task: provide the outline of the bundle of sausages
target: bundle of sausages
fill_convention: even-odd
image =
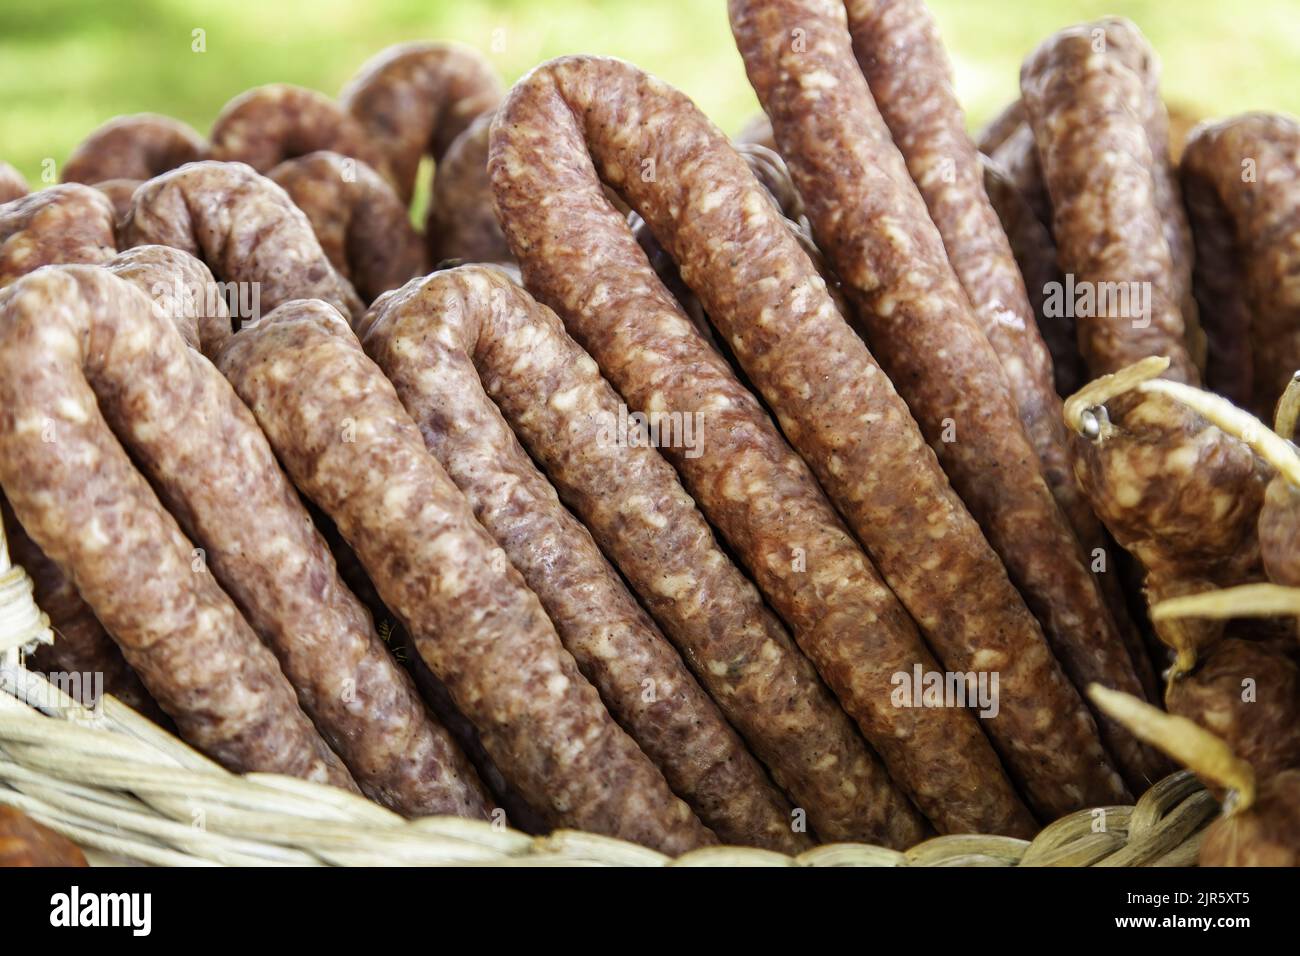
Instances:
[[[1214,861],[1296,861],[1300,832],[1287,801],[1300,771],[1300,650],[1290,612],[1300,606],[1300,458],[1289,444],[1300,409],[1300,125],[1265,114],[1198,128],[1175,165],[1155,54],[1131,22],[1113,19],[1061,31],[1024,62],[1021,97],[977,141],[968,134],[938,30],[921,0],[730,0],[734,36],[766,115],[732,142],[684,95],[621,60],[573,55],[538,66],[504,95],[492,68],[470,49],[430,42],[391,48],[364,65],[338,98],[291,85],[259,86],[226,104],[207,135],[150,113],[113,119],[76,148],[58,184],[36,192],[0,164],[0,484],[6,533],[59,637],[31,666],[103,675],[104,687],[234,770],[282,772],[358,791],[401,812],[502,819],[537,832],[568,825],[677,853],[720,841],[797,853],[819,842],[858,840],[905,848],[938,831],[1031,835],[1063,813],[1131,799],[1196,750],[1150,728],[1169,718],[1217,735],[1244,773],[1212,775],[1249,841],[1206,840]],[[422,230],[412,224],[413,197],[431,196]],[[1221,396],[1264,416],[1277,408],[1276,434]]]

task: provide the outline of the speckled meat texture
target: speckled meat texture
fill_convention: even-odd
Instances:
[[[1243,866],[1284,867],[1300,866],[1300,769],[1290,769],[1261,782],[1254,805],[1244,812],[1218,819],[1207,829],[1201,846],[1198,863],[1202,867]]]
[[[385,175],[389,174],[385,155],[372,141],[366,128],[334,99],[318,91],[288,84],[270,84],[248,90],[228,102],[217,116],[210,132],[211,143],[206,158],[218,161],[245,163],[263,175],[286,160],[318,151],[330,151],[361,160]]]
[[[1150,294],[1149,314],[1136,315],[1137,309],[1113,302],[1094,317],[1078,317],[1081,351],[1092,375],[1109,373],[1153,355],[1169,356],[1172,363],[1168,377],[1195,384],[1200,376],[1192,353],[1188,351],[1184,307],[1187,296],[1181,273],[1176,270],[1159,205],[1158,164],[1145,124],[1151,96],[1146,76],[1134,70],[1129,49],[1109,39],[1113,21],[1067,29],[1046,40],[1022,67],[1021,85],[1053,207],[1054,232],[1063,270],[1100,291],[1103,283],[1138,283]],[[1094,49],[1104,31],[1105,53]]]
[[[1052,358],[1042,336],[1012,246],[984,187],[985,174],[951,83],[951,67],[932,16],[922,0],[848,0],[847,14],[854,50],[874,98],[937,227],[954,270],[971,303],[976,320],[997,355],[1026,433],[1038,456],[1043,477],[1087,556],[1106,546],[1104,533],[1074,478],[1060,399],[1055,386]],[[1112,656],[1082,671],[1056,646],[1076,682],[1089,682],[1117,664],[1126,676],[1141,675],[1143,686],[1151,689],[1153,675],[1128,614],[1122,589],[1113,576],[1096,581],[1116,626],[1087,641],[1091,646],[1107,641]],[[939,455],[960,488],[970,483],[956,475],[962,468],[948,463],[942,449]],[[1054,256],[1050,266],[1055,279],[1054,245],[1049,238],[1036,252]],[[905,387],[902,392],[914,409],[925,407]],[[1127,665],[1115,641],[1118,632],[1128,656]],[[1014,577],[1019,577],[1013,561],[1007,560]],[[1031,216],[1023,225],[1032,227],[1037,221]],[[959,435],[964,423],[956,420]]]
[[[215,281],[210,271],[201,261],[182,251],[168,246],[144,245],[120,252],[104,264],[104,268],[116,275],[131,282],[147,294],[157,306],[160,313],[170,319],[187,346],[198,351],[201,347],[200,327],[228,325],[230,320],[228,305],[223,297],[215,293]]]
[[[0,161],[0,204],[11,202],[28,194],[29,188],[25,178],[13,167],[7,163]]]
[[[660,769],[674,789],[725,842],[759,846],[796,853],[811,846],[808,837],[793,831],[791,809],[672,647],[632,596],[588,532],[560,502],[552,486],[538,470],[484,390],[475,363],[494,363],[487,375],[541,379],[546,362],[532,362],[539,353],[558,359],[563,331],[556,318],[498,272],[468,266],[419,280],[377,302],[358,330],[364,348],[389,377],[429,447],[541,601],[565,645],[615,717]],[[551,395],[550,404],[562,406],[568,394]]]
[[[332,152],[322,151],[291,159],[274,168],[267,176],[283,188],[307,217],[330,262],[342,277],[349,280],[367,303],[426,271],[422,240],[411,223],[406,209],[386,180],[364,162]]]
[[[4,509],[11,553],[33,578],[37,603],[47,614],[56,633],[56,644],[39,647],[31,659],[31,666],[43,672],[62,671],[103,675],[104,690],[153,719],[163,716],[113,642],[64,573],[35,544],[13,517],[2,495],[0,509]],[[102,204],[88,198],[83,186],[58,187],[53,206],[31,205],[1,228],[19,228],[12,238],[15,267],[0,287],[41,266],[86,260],[102,261],[113,255],[112,237],[104,218]],[[91,213],[84,219],[76,215],[79,207]],[[0,223],[6,218],[0,210]]]
[[[38,823],[16,809],[8,806],[0,806],[0,868],[19,867],[86,867],[87,863],[81,850],[73,843],[58,833]]]
[[[134,179],[120,178],[96,182],[91,185],[108,198],[113,208],[115,220],[119,224],[124,221],[130,210],[135,191],[143,181]]]
[[[654,448],[618,441],[619,399],[588,355],[566,335],[557,316],[518,291],[508,297],[522,306],[516,320],[527,319],[515,337],[480,335],[477,356],[481,381],[532,454],[545,467],[561,494],[634,588],[725,713],[803,810],[822,839],[872,838],[898,845],[913,843],[924,833],[913,811],[887,784],[882,796],[879,770],[844,716],[753,587],[723,553],[670,466]],[[858,818],[867,811],[875,816],[868,827]],[[863,794],[874,795],[874,805],[863,805]]]
[[[121,179],[146,180],[183,165],[204,158],[208,146],[200,134],[184,123],[163,115],[142,113],[116,117],[97,128],[76,148],[63,166],[62,181],[94,185],[107,180]]]
[[[1239,343],[1246,338],[1253,354],[1253,385],[1250,405],[1257,413],[1268,417],[1289,380],[1300,367],[1300,124],[1291,118],[1270,114],[1250,114],[1199,128],[1192,136],[1181,164],[1193,212],[1201,212],[1207,203],[1223,217],[1198,218],[1198,241],[1218,242],[1235,250],[1236,258],[1208,260],[1206,270],[1197,271],[1201,289],[1211,291],[1211,304],[1228,304],[1215,323],[1218,342]],[[1225,285],[1229,277],[1239,277],[1250,312],[1248,319],[1233,307],[1234,295]],[[1208,273],[1217,267],[1225,269],[1218,277]]]
[[[1235,756],[1247,762],[1261,779],[1286,769],[1300,767],[1300,668],[1282,649],[1261,641],[1226,638],[1209,649],[1193,671],[1172,681],[1166,699],[1168,711],[1191,719],[1226,742]]]
[[[807,466],[790,450],[755,398],[740,385],[723,359],[705,342],[655,276],[627,227],[602,196],[597,171],[646,218],[743,366],[779,410],[803,403],[803,411],[822,416],[827,410],[798,382],[800,367],[818,375],[853,375],[855,389],[872,378],[840,362],[836,329],[853,338],[774,204],[737,154],[684,96],[619,61],[581,57],[556,60],[514,88],[494,131],[491,165],[501,218],[530,288],[556,310],[633,410],[703,416],[703,446],[697,456],[680,447],[663,448],[703,510],[734,550],[902,785],[942,828],[956,828],[954,813],[965,816],[971,829],[1021,830],[1025,818],[978,730],[960,710],[900,708],[890,702],[892,675],[934,665],[911,623],[837,516]],[[925,450],[918,434],[898,466],[911,473]],[[795,442],[812,436],[797,419],[782,417]],[[768,297],[771,307],[735,299],[741,289]],[[647,157],[660,173],[650,182],[638,174]],[[806,318],[811,322],[795,336],[773,338]],[[828,767],[833,796],[845,769]],[[776,366],[772,359],[788,348],[792,364]],[[836,838],[825,823],[813,823],[823,838]],[[851,829],[853,816],[841,813],[840,829]],[[782,290],[796,290],[792,302],[778,302]],[[800,400],[780,385],[787,374]],[[877,446],[883,460],[896,449]]]
[[[471,262],[507,262],[513,259],[496,217],[487,167],[488,149],[492,113],[484,113],[453,141],[438,163],[426,222],[425,239],[429,264],[452,260]]]
[[[88,688],[87,680],[102,679],[103,691],[152,719],[165,719],[120,651],[83,600],[70,580],[36,545],[18,523],[6,501],[0,498],[0,505],[9,552],[14,563],[22,567],[32,579],[36,603],[47,615],[55,636],[53,645],[40,645],[26,660],[26,667],[44,674],[60,673],[81,675],[83,691]],[[90,705],[95,702],[83,696],[81,703]]]
[[[98,264],[110,258],[117,252],[114,212],[107,198],[93,188],[78,184],[65,184],[51,187],[0,206],[0,288],[20,277],[47,264],[72,263]]]
[[[342,103],[361,124],[376,149],[384,156],[400,198],[408,203],[414,194],[420,161],[427,155],[439,164],[454,140],[478,117],[493,110],[501,98],[500,83],[491,65],[475,50],[454,44],[419,42],[389,47],[365,63],[339,96]]]
[[[206,447],[142,438],[133,449],[135,458],[189,538],[206,551],[205,559],[218,581],[279,660],[304,709],[369,797],[410,816],[443,814],[486,818],[488,803],[474,773],[445,731],[430,719],[408,675],[398,667],[375,632],[370,614],[340,579],[331,554],[252,417],[229,386],[204,360],[194,358],[204,369],[188,391],[176,397],[177,413],[225,423],[218,455]],[[214,286],[214,280],[200,261],[169,247],[144,246],[120,255],[108,267],[144,290],[175,323],[192,350],[199,348],[195,306]],[[191,292],[187,296],[173,288],[178,280]]]
[[[1096,442],[1080,437],[1075,440],[1076,473],[1097,514],[1121,546],[1138,558],[1146,572],[1145,590],[1151,603],[1172,597],[1260,580],[1260,549],[1256,528],[1268,475],[1248,448],[1180,405],[1159,395],[1124,396],[1107,406],[1112,429]],[[1217,638],[1224,630],[1218,621],[1174,621],[1198,645]],[[1169,622],[1155,625],[1161,635],[1171,634]]]
[[[1052,356],[1056,393],[1070,395],[1084,384],[1074,320],[1069,311],[1044,308],[1049,284],[1063,281],[1057,264],[1055,243],[1045,226],[1039,221],[1004,170],[986,156],[982,158],[985,190],[1007,235],[1024,280],[1042,336]],[[1090,562],[1099,554],[1108,554],[1111,543],[1073,474],[1073,464],[1066,444],[1059,464],[1070,472],[1068,484],[1052,471],[1044,473]],[[1121,574],[1108,563],[1097,579],[1132,662],[1150,700],[1156,698],[1159,684],[1142,636],[1133,620]],[[1053,414],[1063,424],[1059,403]]]
[[[255,414],[297,486],[330,515],[363,564],[387,606],[402,620],[426,663],[446,685],[458,709],[475,724],[489,753],[509,780],[551,823],[619,837],[676,854],[714,841],[714,837],[671,791],[661,774],[613,720],[560,641],[540,602],[474,515],[471,506],[427,449],[390,383],[364,353],[342,317],[322,302],[291,302],[229,341],[218,362]]]
[[[733,295],[754,317],[753,337],[780,397],[769,396],[794,444],[801,450],[950,670],[970,653],[1001,672],[1002,687],[1015,702],[988,726],[1037,810],[1058,812],[1084,792],[1098,796],[1125,793],[1095,738],[1097,727],[1051,655],[1054,651],[1078,687],[1093,681],[1142,693],[1131,661],[1075,537],[1042,476],[998,359],[974,316],[937,231],[854,58],[844,5],[836,0],[737,0],[731,4],[732,25],[752,83],[767,111],[822,246],[845,284],[858,323],[881,365],[846,325],[821,310],[789,267],[767,262],[765,295],[738,283]],[[1118,726],[1105,721],[1101,729],[1120,767],[1134,781],[1146,781],[1148,754]],[[786,337],[770,327],[775,302],[800,331]],[[786,37],[793,23],[807,30],[805,51],[794,53]],[[1078,744],[1072,758],[1050,767],[1039,758]],[[1061,724],[1038,730],[1049,698]],[[945,468],[940,469],[910,418],[909,406]],[[778,357],[787,337],[798,340],[801,354]]]
[[[352,788],[351,777],[310,724],[275,659],[201,563],[199,555],[132,464],[119,440],[135,452],[143,442],[167,442],[202,458],[223,447],[227,421],[190,414],[181,402],[203,376],[217,381],[216,372],[191,350],[143,292],[100,268],[56,265],[22,278],[0,295],[0,483],[17,517],[39,547],[70,575],[77,589],[121,647],[128,662],[186,739],[233,770],[278,772]]]
[[[1063,397],[1074,393],[1086,383],[1078,345],[1074,319],[1071,310],[1045,308],[1051,285],[1062,281],[1055,243],[1049,230],[1034,212],[1007,169],[989,156],[982,159],[985,191],[1006,233],[1019,268],[1044,342],[1052,358],[1054,383],[1057,393]]]
[[[1291,587],[1300,587],[1300,490],[1290,484],[1280,475],[1272,480],[1267,488],[1259,519],[1259,533],[1261,553],[1268,576],[1276,583]]]
[[[155,244],[173,246],[201,259],[221,282],[250,284],[262,312],[268,312],[283,302],[297,298],[318,298],[355,317],[364,314],[365,307],[348,281],[337,274],[324,253],[307,217],[278,185],[243,164],[205,161],[188,165],[151,180],[137,191],[133,206],[121,229],[123,246]],[[210,329],[214,349],[230,334]],[[257,316],[240,315],[240,321],[256,320]],[[204,345],[207,350],[209,336],[205,332]]]
[[[1201,375],[1205,372],[1206,342],[1192,288],[1194,253],[1193,240],[1174,163],[1171,158],[1170,114],[1160,93],[1161,65],[1156,52],[1135,24],[1125,18],[1111,17],[1092,25],[1093,29],[1103,29],[1107,52],[1122,59],[1130,69],[1143,78],[1144,90],[1141,118],[1152,156],[1153,198],[1162,223],[1163,233],[1169,248],[1173,270],[1171,281],[1185,324],[1185,343]]]

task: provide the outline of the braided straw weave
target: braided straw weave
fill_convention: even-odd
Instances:
[[[1129,866],[1194,864],[1204,828],[1218,809],[1215,801],[1188,772],[1174,774],[1152,787],[1135,806],[1079,811],[1048,826],[1031,842],[1006,837],[959,835],[936,837],[905,852],[858,844],[827,844],[793,858],[760,849],[713,847],[672,859],[650,849],[606,837],[566,830],[536,838],[497,824],[446,817],[407,820],[363,798],[337,789],[274,774],[233,775],[108,695],[89,710],[22,665],[22,648],[51,639],[47,618],[33,603],[31,579],[8,561],[7,544],[0,529],[0,800],[82,845],[92,863],[170,865],[452,865],[825,866]]]

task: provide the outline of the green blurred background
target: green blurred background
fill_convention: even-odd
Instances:
[[[733,133],[757,109],[727,29],[725,0],[182,0],[43,0],[0,0],[0,158],[11,162],[36,184],[45,158],[60,164],[80,139],[97,124],[119,113],[153,111],[172,114],[204,132],[226,99],[251,86],[272,81],[294,82],[335,93],[365,58],[392,42],[421,38],[460,40],[484,51],[509,81],[547,57],[572,52],[595,52],[626,57],[688,92],[725,129]],[[1295,0],[1253,0],[1232,5],[1219,0],[929,0],[943,31],[972,125],[986,119],[1016,95],[1019,62],[1037,41],[1058,27],[1115,12],[1135,19],[1164,58],[1166,97],[1206,116],[1257,108],[1300,112],[1300,4]],[[205,31],[206,53],[192,52],[194,30]]]

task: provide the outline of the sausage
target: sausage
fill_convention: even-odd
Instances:
[[[918,637],[816,484],[759,406],[694,329],[658,281],[622,220],[614,217],[599,190],[595,169],[646,219],[750,377],[777,411],[786,434],[821,466],[830,459],[803,414],[815,414],[832,430],[847,412],[828,409],[823,396],[888,390],[883,375],[852,364],[861,345],[836,312],[822,281],[745,163],[682,95],[618,61],[582,57],[557,60],[517,84],[498,116],[490,161],[500,217],[530,289],[560,312],[571,335],[596,359],[630,406],[660,413],[702,414],[710,426],[701,454],[689,457],[681,447],[664,449],[713,523],[734,549],[875,746],[898,757],[903,734],[891,740],[878,722],[914,721],[906,756],[942,763],[952,759],[949,733],[921,729],[936,716],[884,704],[889,677],[928,659]],[[928,453],[893,392],[871,440],[876,457],[908,474],[909,496]],[[998,667],[1004,682],[1015,666],[1032,671],[1049,693],[1072,694],[1043,644]],[[904,767],[901,759],[890,764],[918,803],[955,784],[939,767]],[[624,109],[642,118],[637,143],[600,133]],[[1043,787],[1040,794],[1060,807],[1081,791]],[[1011,806],[1000,796],[980,811],[1010,820]],[[986,758],[978,757],[985,786],[1005,790]],[[1081,706],[1078,724],[1058,725],[1068,738],[1091,726]],[[797,337],[780,337],[771,326],[800,327]],[[815,352],[815,383],[800,377]],[[1105,765],[1099,745],[1082,759]],[[877,656],[879,634],[890,633],[887,652]],[[896,512],[879,526],[897,528],[903,519]],[[639,172],[651,160],[661,175],[646,177]],[[1006,705],[990,724],[1008,726]],[[795,318],[781,290],[794,290]],[[688,169],[695,175],[670,176],[667,171]],[[783,413],[798,404],[799,419]]]
[[[724,841],[794,852],[811,847],[808,837],[791,829],[791,809],[669,643],[631,595],[588,532],[560,502],[553,488],[528,457],[480,382],[476,364],[494,363],[488,375],[510,374],[526,354],[550,344],[538,326],[549,319],[550,339],[562,336],[557,320],[497,271],[464,266],[413,282],[376,303],[357,330],[364,348],[388,376],[431,451],[471,503],[480,523],[493,535],[547,611],[565,645],[615,717],[664,774],[670,785]]]
[[[173,246],[202,260],[220,282],[237,284],[241,307],[233,318],[243,322],[254,321],[283,302],[295,298],[318,298],[358,318],[366,309],[349,282],[334,271],[306,217],[280,187],[242,163],[197,162],[154,178],[137,190],[131,210],[120,230],[124,247],[153,244]],[[213,328],[204,331],[204,345],[215,350],[232,331]]]
[[[987,156],[983,156],[984,184],[987,195],[1007,236],[1020,271],[1043,339],[1052,359],[1054,384],[1058,394],[1065,397],[1081,389],[1085,382],[1072,310],[1048,307],[1049,293],[1062,281],[1055,243],[1049,230],[1034,212],[1007,169]]]
[[[35,544],[18,523],[7,502],[0,498],[0,509],[9,551],[14,563],[24,568],[33,581],[33,596],[39,608],[47,614],[55,636],[54,644],[40,646],[26,658],[26,667],[43,674],[80,675],[81,704],[91,706],[97,702],[88,698],[86,680],[102,681],[102,690],[139,712],[159,722],[167,720],[141,682],[66,575]]]
[[[136,676],[68,578],[30,539],[0,494],[0,505],[14,560],[25,568],[33,579],[35,600],[48,616],[57,636],[54,645],[39,647],[30,660],[33,668],[44,673],[58,672],[103,675],[103,689],[139,711],[159,719],[162,715]],[[0,288],[43,266],[68,262],[103,262],[115,253],[115,240],[111,220],[103,199],[82,185],[56,186],[0,210]]]
[[[370,798],[409,816],[448,814],[486,818],[489,809],[480,782],[446,732],[429,718],[409,677],[397,666],[376,634],[370,614],[340,579],[330,552],[247,409],[220,375],[206,373],[185,397],[186,413],[225,422],[221,454],[185,442],[139,440],[134,455],[189,538],[202,548],[214,576],[276,656],[306,712]],[[182,337],[193,349],[198,347],[195,305],[203,305],[215,283],[205,266],[185,253],[167,247],[143,246],[121,255],[108,266],[150,295],[182,328]],[[190,288],[184,299],[174,284]],[[193,358],[211,372],[205,360]]]
[[[1270,775],[1260,774],[1217,735],[1180,716],[1167,714],[1124,694],[1095,687],[1089,691],[1097,705],[1141,736],[1193,770],[1213,793],[1224,796],[1224,814],[1206,829],[1199,853],[1199,866],[1300,866],[1300,769],[1290,768]]]
[[[23,277],[0,293],[0,484],[18,519],[44,553],[69,574],[83,598],[118,643],[132,668],[188,741],[234,771],[273,771],[353,788],[350,775],[313,728],[274,659],[228,597],[196,561],[194,547],[130,461],[120,440],[135,452],[149,442],[192,447],[209,456],[222,447],[227,422],[188,413],[182,400],[217,374],[190,349],[144,293],[127,282],[95,266],[52,266]]]
[[[407,211],[390,186],[376,171],[361,161],[323,150],[288,160],[273,168],[267,176],[284,189],[292,201],[305,213],[331,264],[342,277],[350,281],[363,299],[369,303],[385,291],[397,288],[426,270],[422,240],[411,223]]]
[[[1300,769],[1292,768],[1263,781],[1252,805],[1248,808],[1217,820],[1206,830],[1199,854],[1198,865],[1203,867],[1224,866],[1300,867]]]
[[[451,260],[471,262],[504,262],[513,260],[496,217],[487,169],[488,145],[492,113],[483,113],[453,140],[438,163],[426,222],[425,237],[428,260],[431,264]]]
[[[384,602],[401,619],[425,661],[447,687],[458,709],[475,724],[486,748],[506,776],[552,826],[572,826],[677,853],[712,842],[714,837],[671,791],[660,773],[614,722],[558,638],[539,601],[475,517],[470,505],[429,452],[386,377],[365,355],[344,320],[324,302],[300,301],[282,306],[256,326],[239,332],[223,347],[217,363],[252,410],[296,485],[332,518],[365,567]]]
[[[1180,165],[1191,211],[1196,218],[1198,248],[1206,246],[1206,261],[1197,271],[1198,286],[1207,301],[1206,312],[1219,308],[1211,328],[1229,397],[1261,416],[1271,416],[1275,404],[1300,365],[1300,296],[1293,279],[1300,265],[1296,244],[1300,231],[1300,122],[1273,114],[1248,114],[1218,123],[1200,126],[1193,132]]]
[[[1285,652],[1261,641],[1227,638],[1208,649],[1193,671],[1172,681],[1165,700],[1169,712],[1189,718],[1223,739],[1238,757],[1249,763],[1262,778],[1289,768],[1300,768],[1300,668]]]
[[[881,789],[871,776],[876,767],[845,718],[754,589],[716,545],[709,528],[677,481],[675,473],[654,448],[617,440],[619,402],[590,359],[566,334],[555,315],[490,273],[478,273],[492,290],[496,331],[480,335],[476,359],[483,384],[533,455],[546,469],[562,495],[636,591],[726,713],[824,839],[883,836],[896,846],[917,840],[923,832],[912,809],[888,787],[871,810],[871,826],[851,821],[864,812],[857,795]],[[958,805],[953,813],[971,813]]]
[[[1136,673],[1074,536],[1051,495],[1009,392],[997,355],[979,327],[933,223],[854,58],[844,5],[827,0],[736,1],[731,4],[732,27],[753,85],[768,114],[822,245],[845,285],[857,322],[882,364],[847,325],[819,312],[791,269],[780,307],[788,337],[765,329],[768,347],[798,338],[798,354],[787,353],[769,402],[902,600],[953,671],[968,652],[992,649],[1004,682],[1035,675],[989,728],[1034,805],[1059,813],[1073,798],[1123,793],[1096,736],[1096,726],[1052,655],[1052,649],[1074,679],[1137,688]],[[1074,758],[1051,767],[1037,760],[1050,749],[1036,735],[1034,713],[1049,697],[1072,722],[1057,729],[1080,747]],[[1101,730],[1129,778],[1146,779],[1146,754],[1113,725]],[[739,285],[735,292],[758,322],[766,318],[761,297]],[[785,56],[789,23],[807,29],[806,50]],[[903,487],[911,510],[902,533],[897,501]],[[1027,671],[1011,677],[1003,662],[1013,658]],[[945,467],[924,454],[922,432]],[[933,548],[932,569],[915,557]],[[937,589],[931,571],[948,571]]]
[[[269,84],[248,90],[229,101],[218,114],[210,132],[211,143],[206,158],[217,161],[245,163],[264,175],[286,160],[324,150],[359,159],[386,176],[390,175],[385,155],[372,141],[365,127],[336,101],[317,91],[289,84]]]
[[[0,161],[0,205],[20,198],[28,194],[29,188],[25,178],[13,167],[7,163]]]
[[[1075,431],[1075,471],[1098,516],[1120,544],[1140,561],[1146,574],[1145,589],[1151,602],[1261,580],[1259,535],[1255,529],[1270,473],[1248,446],[1168,396],[1151,392],[1127,394],[1131,390],[1164,387],[1162,382],[1150,382],[1166,368],[1168,360],[1152,359],[1090,385],[1066,402],[1066,420]],[[1172,677],[1190,669],[1198,649],[1222,637],[1220,622],[1204,621],[1194,623],[1156,622],[1157,634],[1179,653]]]
[[[128,179],[143,181],[204,157],[208,147],[202,136],[186,124],[167,116],[149,113],[117,116],[96,128],[78,146],[63,166],[62,181],[94,185],[107,180]]]
[[[40,824],[13,807],[0,805],[0,868],[17,867],[84,867],[88,865],[80,848],[60,834]]]
[[[101,181],[91,184],[94,188],[104,194],[109,200],[113,208],[115,220],[119,224],[124,221],[130,210],[135,191],[143,181],[129,178],[118,178]]]
[[[1128,21],[1113,20],[1066,29],[1043,42],[1024,64],[1020,81],[1052,203],[1054,228],[1062,269],[1099,299],[1120,284],[1092,316],[1078,316],[1081,351],[1092,375],[1108,374],[1154,354],[1171,358],[1170,378],[1187,382],[1199,382],[1197,362],[1188,345],[1188,323],[1181,265],[1171,251],[1165,220],[1157,203],[1161,188],[1164,143],[1153,145],[1146,125],[1154,100],[1147,77],[1135,69],[1132,52],[1146,43]],[[1104,37],[1104,53],[1096,53],[1097,36]]]
[[[100,192],[79,183],[54,186],[0,206],[0,288],[42,266],[53,263],[102,263],[117,252],[114,214],[111,204]]]
[[[390,46],[366,62],[340,94],[340,104],[354,116],[384,160],[400,198],[409,204],[414,194],[420,161],[427,155],[439,164],[453,141],[478,117],[494,109],[501,97],[500,83],[492,67],[479,52],[458,44],[417,42]]]
[[[848,0],[847,21],[855,55],[867,80],[869,90],[937,229],[956,277],[970,302],[973,317],[994,350],[1026,435],[1040,462],[1040,472],[1069,528],[1090,556],[1105,545],[1104,535],[1073,477],[1060,399],[1055,388],[1052,359],[1041,335],[1012,248],[984,188],[984,172],[951,83],[951,68],[934,20],[922,0]],[[913,327],[910,335],[880,331],[867,320],[869,339],[911,385],[899,387],[932,439],[950,420],[957,428],[958,442],[937,446],[948,474],[999,550],[1078,687],[1104,680],[1133,691],[1150,685],[1138,677],[1137,635],[1128,617],[1122,590],[1115,585],[1103,595],[1097,580],[1087,601],[1063,601],[1061,585],[1041,583],[1042,572],[1020,564],[1018,555],[1032,546],[1024,533],[998,529],[1023,522],[1029,495],[1018,505],[972,500],[972,489],[985,484],[990,465],[1009,478],[1024,446],[1017,442],[997,451],[989,437],[971,441],[973,418],[959,415],[949,393],[923,399],[917,393],[932,390],[916,370],[921,362],[898,357],[899,352],[919,345],[922,357],[939,338],[921,342],[914,321],[903,319],[897,328]],[[999,390],[989,367],[982,376],[968,357],[956,361],[967,366],[962,379],[956,363],[925,362],[926,370],[971,395],[982,383],[992,393]],[[1052,621],[1053,613],[1094,615],[1103,604],[1112,622],[1088,635],[1079,634],[1078,623]],[[1140,754],[1135,764],[1121,752],[1116,757],[1136,782],[1148,771]],[[1068,553],[1068,536],[1053,517],[1054,539]],[[988,422],[992,432],[1013,427],[1002,419]],[[982,443],[987,459],[982,462],[954,450],[960,448],[977,457]],[[1087,582],[1086,564],[1074,574],[1074,582]],[[1112,750],[1127,751],[1129,743],[1109,739]],[[887,284],[899,281],[888,273],[880,278]]]

